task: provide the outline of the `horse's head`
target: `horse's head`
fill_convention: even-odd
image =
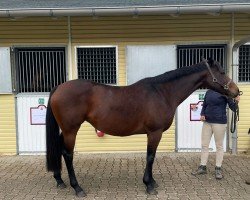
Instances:
[[[239,95],[240,95],[240,93],[239,89],[235,83],[226,75],[223,69],[219,63],[219,62],[209,59],[208,61],[204,60],[201,62],[206,66],[208,70],[205,82],[205,86],[220,93],[233,98]]]

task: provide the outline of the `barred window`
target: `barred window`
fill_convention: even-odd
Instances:
[[[17,92],[21,93],[32,92],[50,92],[52,88],[66,81],[66,71],[65,52],[65,48],[33,48],[26,47],[24,48],[16,48],[15,51],[16,80]]]
[[[77,62],[78,74],[78,78],[83,79],[91,80],[99,83],[108,84],[116,84],[117,82],[117,64],[116,47],[80,47],[78,48],[77,49]]]
[[[177,47],[177,67],[179,68],[196,64],[200,62],[201,62],[202,58],[208,59],[211,58],[219,62],[223,68],[224,70],[226,66],[225,64],[226,62],[226,45],[181,45]]]
[[[238,81],[241,82],[250,82],[250,45],[242,45],[239,49],[239,60],[238,77]]]
[[[226,45],[181,45],[177,47],[177,67],[179,68],[196,64],[200,62],[201,62],[202,58],[208,59],[211,58],[219,62],[224,70],[226,70],[226,64],[225,66],[226,60]],[[205,88],[199,88],[202,89],[207,89]]]

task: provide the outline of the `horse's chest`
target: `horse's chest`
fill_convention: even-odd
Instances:
[[[169,128],[171,126],[174,116],[174,112],[172,112],[169,108],[169,110],[163,107],[155,110],[149,110],[149,111],[145,119],[145,126],[149,129],[156,130],[161,129],[165,130]]]

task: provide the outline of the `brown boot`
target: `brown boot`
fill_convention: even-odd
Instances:
[[[208,174],[207,173],[207,169],[205,165],[200,165],[197,170],[193,171],[191,174],[195,176],[196,175]]]

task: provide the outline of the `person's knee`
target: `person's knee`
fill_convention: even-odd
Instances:
[[[217,144],[216,146],[216,150],[219,151],[224,151],[223,144]]]
[[[206,152],[209,151],[209,145],[202,145],[202,152]]]

